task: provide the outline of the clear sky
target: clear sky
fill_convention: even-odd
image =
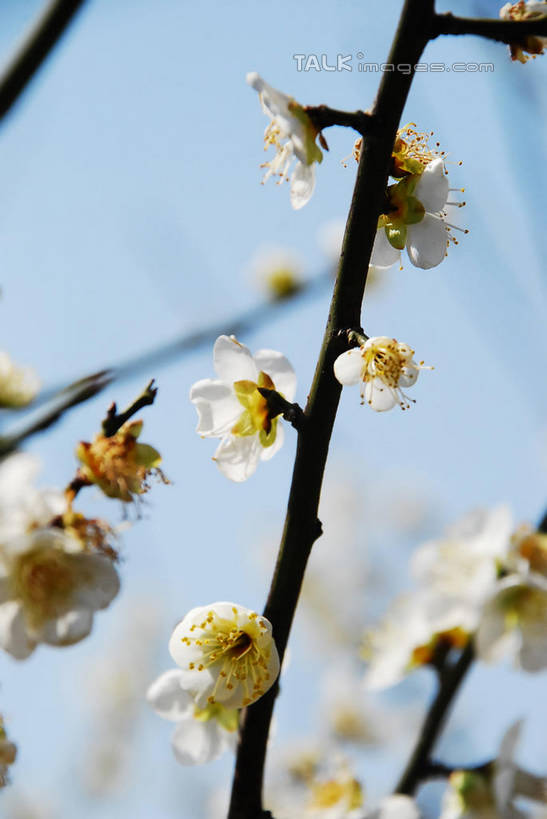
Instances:
[[[304,2],[192,4],[181,0],[90,0],[0,133],[0,264],[2,346],[19,361],[34,365],[46,385],[77,377],[215,320],[234,315],[261,297],[250,284],[249,260],[262,244],[286,245],[299,253],[310,277],[326,267],[318,238],[325,223],[346,217],[356,170],[339,162],[351,152],[353,135],[341,129],[327,132],[330,151],[319,170],[315,195],[302,212],[291,211],[287,188],[260,184],[264,117],[244,75],[252,69],[301,102],[353,109],[371,105],[380,75],[356,71],[359,60],[384,62],[402,3]],[[425,272],[405,263],[366,295],[362,324],[369,335],[391,335],[408,342],[435,371],[422,373],[413,394],[418,403],[407,413],[375,414],[360,406],[355,390],[343,393],[326,479],[349,472],[364,497],[381,483],[425,497],[440,528],[473,506],[509,502],[518,521],[538,519],[547,501],[547,381],[545,377],[547,293],[541,263],[545,257],[545,61],[511,65],[505,47],[468,37],[432,41],[424,62],[493,62],[494,72],[421,73],[414,82],[403,119],[434,133],[449,156],[451,184],[464,187],[467,206],[457,214],[469,231],[440,267]],[[87,797],[80,786],[94,695],[92,671],[105,665],[135,619],[138,643],[140,615],[155,625],[150,675],[171,665],[166,646],[172,625],[193,606],[224,598],[261,608],[273,559],[256,554],[281,532],[294,450],[291,432],[283,450],[243,486],[226,482],[210,460],[214,445],[194,435],[195,413],[186,396],[193,381],[212,375],[211,349],[110,389],[29,445],[44,461],[43,482],[61,487],[73,476],[75,442],[92,437],[109,400],[128,402],[153,375],[160,389],[156,406],[146,412],[143,439],[160,449],[172,487],[154,486],[143,519],[124,534],[123,590],[119,600],[97,618],[92,638],[66,651],[41,648],[23,664],[2,657],[2,709],[20,749],[12,793],[53,805],[55,819],[206,817],[200,805],[208,786],[229,781],[230,760],[192,772],[178,768],[168,749],[169,727],[142,708],[135,713],[135,754],[121,789],[105,803]],[[544,674],[530,679],[501,669],[478,670],[459,706],[462,720],[482,716],[476,755],[487,758],[511,716],[530,713],[523,758],[540,768],[547,756]],[[251,347],[281,349],[294,364],[299,380],[297,399],[304,404],[327,315],[326,295],[288,309],[241,340]],[[291,663],[276,722],[279,741],[310,730],[316,662],[297,623]],[[0,1],[0,50],[5,59],[41,4],[34,0]],[[294,54],[351,55],[352,72],[298,72]],[[382,543],[370,559],[389,564],[394,588],[403,586],[410,543],[394,544],[393,530],[387,547],[403,557],[391,562]],[[359,770],[373,799],[389,786],[397,774],[374,757]],[[443,0],[440,10],[497,16],[497,2],[459,2],[455,8]],[[119,522],[121,511],[89,492],[85,509]]]

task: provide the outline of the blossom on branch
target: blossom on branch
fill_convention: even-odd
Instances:
[[[229,709],[219,703],[208,704],[201,709],[195,704],[191,695],[184,687],[185,673],[177,669],[173,669],[162,674],[150,685],[146,695],[147,700],[159,716],[176,723],[176,727],[172,737],[172,748],[177,761],[183,765],[198,765],[212,761],[220,756],[225,750],[234,749],[237,737],[238,713],[237,709]]]
[[[296,163],[290,178],[290,200],[294,209],[301,209],[310,200],[315,184],[315,162],[320,163],[323,157],[322,152],[315,142],[318,132],[311,119],[302,106],[292,98],[270,86],[255,72],[247,74],[246,80],[259,94],[263,111],[271,120],[265,131],[264,139],[266,151],[272,145],[277,153],[272,160],[263,164],[267,169],[263,182],[272,176],[278,177],[278,183],[289,179],[289,170],[295,158]]]
[[[499,15],[502,20],[513,21],[521,21],[541,19],[547,15],[547,2],[544,0],[529,0],[526,2],[520,0],[515,4],[507,3],[500,9]],[[517,60],[522,63],[526,63],[530,59],[542,54],[547,46],[547,37],[527,35],[521,41],[510,43],[510,54],[513,61]]]
[[[6,352],[0,351],[0,408],[16,408],[23,407],[32,402],[40,388],[40,382],[33,369],[26,367],[17,367],[12,361]]]
[[[214,367],[219,379],[205,379],[193,384],[190,393],[190,399],[196,408],[199,418],[196,430],[202,437],[222,438],[213,458],[222,473],[232,481],[243,482],[254,473],[260,460],[269,460],[279,449],[283,442],[283,429],[278,417],[273,414],[258,388],[265,388],[277,391],[289,402],[293,400],[296,389],[296,377],[292,366],[281,353],[271,350],[260,350],[253,356],[248,349],[233,337],[223,335],[216,340],[213,351]]]
[[[211,705],[220,704],[229,709],[241,708],[251,704],[261,697],[274,683],[279,673],[279,660],[276,647],[272,637],[272,626],[265,618],[242,606],[228,602],[219,602],[192,609],[176,627],[170,640],[169,649],[172,657],[182,670],[179,677],[181,686],[189,692],[198,708],[205,709]]]
[[[398,404],[403,409],[408,409],[412,400],[406,396],[402,389],[414,386],[420,370],[426,368],[423,362],[417,363],[413,360],[414,351],[407,345],[388,337],[372,337],[359,347],[354,348],[338,356],[334,364],[334,373],[338,381],[345,386],[361,383],[361,393],[362,403],[367,403],[374,411],[387,411]]]

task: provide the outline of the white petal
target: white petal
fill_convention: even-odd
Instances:
[[[402,795],[397,794],[388,797],[382,800],[378,809],[371,815],[370,819],[419,819],[420,813],[416,804],[412,798]]]
[[[260,455],[261,460],[266,461],[270,460],[279,450],[283,445],[285,433],[284,432],[284,427],[282,422],[278,421],[277,425],[275,442],[270,446],[265,448],[261,446]]]
[[[345,386],[350,386],[358,383],[362,380],[363,360],[360,347],[356,347],[338,356],[334,363],[334,372],[335,376],[340,383]]]
[[[257,435],[249,436],[239,436],[227,435],[221,442],[214,455],[214,459],[221,472],[229,479],[236,482],[242,482],[248,479],[255,471],[261,456],[262,449]]]
[[[90,633],[92,627],[93,617],[93,612],[86,608],[80,609],[73,609],[60,617],[53,620],[46,621],[40,633],[40,639],[42,642],[57,646],[65,646],[72,645],[80,641]]]
[[[497,663],[508,653],[514,655],[518,649],[518,633],[514,630],[506,631],[505,616],[496,596],[485,606],[475,639],[475,647],[479,658],[485,662],[490,663]]]
[[[118,594],[120,587],[120,579],[115,567],[110,559],[99,555],[82,554],[75,555],[73,559],[77,561],[78,569],[83,582],[79,584],[74,594],[74,600],[78,606],[88,608],[92,611],[106,608]]]
[[[11,654],[15,659],[24,659],[30,655],[34,649],[36,644],[29,636],[27,632],[25,615],[22,607],[18,601],[9,601],[0,605],[0,645],[3,649]]]
[[[407,241],[407,248],[410,260],[414,266],[424,269],[429,269],[441,263],[446,255],[447,241],[448,234],[443,220],[440,217],[427,213],[420,223],[408,226]]]
[[[242,411],[242,406],[235,396],[232,386],[222,381],[209,379],[204,379],[194,384],[190,391],[190,400],[195,406],[198,413],[198,424],[195,431],[203,437],[220,437],[229,432],[237,421]]]
[[[238,380],[250,380],[256,382],[258,373],[252,356],[247,347],[240,343],[233,337],[222,335],[215,341],[213,352],[214,368],[219,378],[231,385]]]
[[[364,393],[366,403],[374,410],[378,412],[389,410],[395,406],[399,401],[398,397],[395,391],[389,387],[379,378],[375,378],[366,383]]]
[[[370,266],[379,270],[387,269],[394,265],[400,258],[400,251],[393,247],[389,242],[384,227],[377,230],[370,261]]]
[[[178,721],[185,716],[193,712],[194,705],[191,695],[182,686],[182,672],[178,669],[172,669],[159,676],[149,687],[146,693],[147,701],[159,716],[172,721]]]
[[[447,176],[444,171],[444,163],[442,159],[438,158],[428,163],[421,176],[415,188],[415,195],[424,207],[426,212],[436,214],[444,208],[448,196],[449,182]]]
[[[284,396],[287,401],[292,402],[296,392],[296,375],[292,366],[286,357],[280,353],[273,350],[261,349],[255,353],[254,357],[257,368],[269,375],[274,383],[276,390]]]
[[[227,747],[223,734],[226,733],[214,718],[204,722],[199,721],[190,716],[180,722],[173,733],[172,742],[173,751],[178,762],[183,765],[195,765],[204,764],[218,758]]]
[[[413,386],[416,382],[419,374],[419,370],[417,366],[405,365],[402,369],[399,378],[399,386],[406,388],[407,387]]]
[[[297,161],[291,180],[290,187],[290,200],[291,204],[294,209],[301,209],[309,200],[313,193],[315,185],[315,163],[307,165],[300,161]]]

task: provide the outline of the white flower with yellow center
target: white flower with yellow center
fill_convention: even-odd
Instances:
[[[276,149],[276,156],[262,166],[267,168],[263,183],[271,176],[277,176],[279,182],[289,178],[289,171],[294,158],[296,163],[290,179],[290,200],[294,209],[301,209],[310,200],[315,184],[315,164],[322,161],[322,153],[315,141],[318,131],[304,108],[291,97],[273,88],[255,72],[247,74],[246,80],[259,94],[263,111],[271,120],[264,133],[265,150],[272,146]]]
[[[202,437],[218,437],[222,439],[214,455],[214,459],[222,473],[231,480],[238,482],[244,481],[254,473],[260,460],[269,460],[279,449],[283,442],[283,428],[277,416],[272,416],[266,400],[257,389],[261,387],[278,391],[289,403],[293,400],[296,389],[296,377],[292,366],[281,353],[271,350],[260,350],[253,356],[248,349],[234,338],[222,335],[216,340],[213,352],[214,367],[219,379],[204,379],[194,384],[190,392],[190,399],[195,405],[199,418],[196,430]]]
[[[245,607],[229,602],[219,602],[192,609],[176,627],[170,640],[169,649],[172,657],[182,670],[179,679],[183,688],[190,693],[199,709],[205,709],[208,705],[220,704],[229,709],[246,707],[256,701],[274,684],[279,672],[279,660],[272,634],[271,624],[263,617]]]
[[[183,765],[200,765],[214,760],[227,750],[233,750],[236,744],[238,723],[238,710],[229,709],[219,703],[209,704],[200,709],[194,702],[191,695],[184,687],[184,672],[174,669],[161,674],[149,687],[146,696],[148,702],[159,716],[176,723],[176,727],[172,736],[172,748],[177,761]]]
[[[33,400],[40,388],[40,382],[34,370],[27,367],[19,367],[14,364],[7,353],[0,351],[0,407],[15,408],[27,406]]]
[[[38,643],[62,646],[74,644],[88,635],[91,630],[94,612],[109,605],[120,589],[118,574],[110,559],[101,555],[83,552],[80,542],[59,529],[37,529],[29,533],[0,544],[0,646],[17,659],[23,659],[30,655]]]
[[[502,20],[519,22],[518,21],[541,19],[547,15],[547,2],[544,0],[529,0],[526,2],[520,0],[515,4],[507,3],[500,9],[499,15]],[[523,63],[527,62],[531,55],[533,60],[538,55],[543,54],[547,44],[547,37],[528,35],[518,42],[510,43],[510,53],[512,61],[517,60]]]
[[[428,163],[421,173],[407,176],[395,184],[388,187],[387,194],[389,205],[388,212],[380,216],[376,237],[369,265],[375,269],[387,269],[400,260],[401,252],[406,246],[410,261],[414,266],[424,269],[429,269],[441,263],[446,255],[450,241],[457,242],[449,230],[459,228],[447,221],[447,207],[461,207],[464,203],[448,201],[450,190],[443,159],[439,157]]]
[[[423,361],[418,364],[413,360],[414,351],[407,345],[388,337],[371,337],[361,346],[340,354],[334,364],[334,373],[338,381],[345,386],[361,383],[361,393],[362,403],[366,403],[376,411],[387,411],[398,404],[403,409],[409,408],[412,400],[407,397],[402,389],[414,386],[420,370],[424,368]]]

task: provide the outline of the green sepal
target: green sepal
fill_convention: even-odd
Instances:
[[[405,216],[405,224],[416,224],[422,221],[425,215],[425,209],[421,202],[415,196],[410,196],[407,201],[407,208]]]
[[[135,458],[136,462],[139,466],[143,466],[148,470],[156,467],[160,464],[162,459],[160,454],[156,449],[149,445],[145,444],[137,443],[135,450]]]
[[[405,225],[397,224],[389,224],[385,229],[387,238],[389,242],[395,249],[402,250],[404,249],[406,243],[407,229]]]

